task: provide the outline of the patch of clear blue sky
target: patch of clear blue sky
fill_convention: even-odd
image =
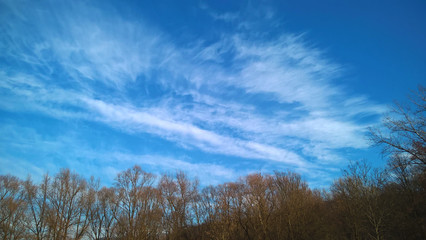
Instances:
[[[0,3],[0,136],[0,174],[15,174],[21,177],[31,174],[36,177],[47,171],[53,173],[62,167],[69,167],[87,176],[94,175],[109,185],[117,172],[136,164],[156,173],[180,169],[200,178],[202,184],[215,184],[236,179],[251,172],[268,172],[290,169],[300,173],[315,187],[328,186],[348,161],[366,158],[378,166],[384,166],[376,149],[370,149],[365,138],[365,127],[378,123],[381,115],[393,100],[404,101],[409,91],[426,81],[426,4],[422,1],[139,1],[76,1],[65,3],[54,1],[4,1]]]
[[[379,101],[389,102],[395,99],[404,99],[407,93],[407,89],[416,89],[417,85],[425,82],[426,70],[426,47],[424,43],[426,39],[426,3],[422,1],[358,1],[333,1],[298,1],[287,6],[284,0],[280,6],[284,10],[283,17],[288,19],[285,24],[290,31],[307,31],[310,38],[317,46],[324,47],[333,59],[347,66],[349,70],[346,77],[355,91],[361,91]]]

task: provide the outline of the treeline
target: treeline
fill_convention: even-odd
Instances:
[[[0,235],[2,239],[425,239],[426,174],[417,170],[407,175],[393,171],[398,176],[391,176],[387,172],[373,169],[364,163],[354,163],[346,170],[344,176],[335,181],[328,192],[310,189],[298,174],[290,172],[276,172],[272,175],[252,174],[237,181],[215,186],[200,188],[196,180],[190,180],[182,171],[172,175],[165,174],[156,182],[153,174],[142,171],[139,165],[118,174],[114,186],[100,188],[98,182],[91,179],[87,181],[77,174],[64,169],[54,176],[45,176],[40,184],[34,184],[30,179],[23,181],[10,175],[0,176]],[[408,171],[408,169],[398,169],[398,171]]]
[[[426,96],[424,87],[419,87],[419,91],[409,107],[396,106],[391,114],[384,118],[382,128],[369,129],[372,142],[381,146],[388,157],[388,167],[376,170],[364,162],[355,162],[349,165],[342,175],[326,190],[311,189],[299,174],[291,172],[276,172],[272,174],[252,174],[233,182],[201,188],[196,180],[190,179],[185,173],[165,174],[158,178],[136,166],[118,174],[112,187],[100,187],[98,182],[92,178],[87,180],[65,168],[53,176],[45,175],[40,184],[34,184],[30,179],[22,180],[10,175],[0,176],[0,238],[5,239],[152,239],[279,239],[377,239],[426,239],[426,141],[425,126]]]

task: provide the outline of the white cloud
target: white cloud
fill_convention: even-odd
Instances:
[[[275,147],[250,141],[246,141],[226,136],[220,135],[211,131],[205,130],[190,124],[183,122],[174,121],[173,119],[163,119],[149,113],[149,109],[142,109],[138,110],[110,104],[97,100],[84,99],[89,108],[100,113],[99,120],[113,125],[117,127],[122,128],[127,131],[153,133],[184,145],[195,146],[205,151],[222,154],[250,158],[257,158],[289,163],[287,164],[300,166],[305,164],[302,158],[293,152]]]
[[[59,133],[55,136],[45,136],[41,133],[31,128],[21,127],[15,124],[5,124],[0,129],[0,141],[4,143],[0,149],[2,153],[0,157],[1,170],[0,174],[13,173],[24,180],[30,174],[34,180],[40,180],[44,173],[55,174],[62,167],[67,167],[82,174],[87,178],[91,175],[102,178],[104,184],[110,184],[119,172],[136,164],[148,169],[147,171],[154,171],[159,175],[165,172],[172,172],[182,170],[186,171],[191,177],[199,177],[202,184],[204,185],[220,183],[226,181],[232,181],[245,172],[234,170],[221,165],[210,163],[195,163],[188,160],[190,159],[178,159],[166,156],[147,154],[131,154],[118,151],[113,149],[105,150],[100,149],[96,150],[92,149],[86,145],[85,140],[75,132],[69,131],[65,133]],[[33,156],[41,155],[46,157],[43,162],[33,161],[30,159],[17,159],[8,155],[14,151]]]
[[[203,39],[196,39],[185,47],[179,47],[171,42],[171,36],[140,21],[136,21],[120,17],[112,8],[107,12],[84,2],[55,7],[55,15],[40,14],[43,6],[30,5],[26,7],[16,5],[6,1],[11,12],[7,22],[3,15],[1,26],[5,34],[0,37],[0,49],[5,57],[21,64],[26,67],[0,67],[0,90],[3,94],[0,98],[0,108],[4,110],[41,113],[60,119],[78,119],[101,123],[131,134],[148,133],[175,143],[184,148],[201,150],[205,152],[254,159],[261,159],[307,169],[323,164],[339,162],[343,157],[336,151],[342,148],[358,149],[368,147],[363,135],[367,122],[362,118],[377,115],[383,112],[383,106],[372,103],[365,96],[355,96],[336,83],[344,71],[340,65],[330,61],[324,53],[305,42],[305,36],[284,33],[276,38],[264,39],[261,34],[252,33],[245,28],[239,28],[237,32],[221,35],[218,41],[209,44]],[[157,99],[145,101],[134,100],[128,91],[146,87],[151,84],[164,90]],[[221,172],[233,174],[221,166],[197,165],[174,161],[184,167],[216,169],[217,175]],[[239,13],[209,13],[213,18],[228,21],[238,21]],[[277,106],[268,112],[261,111],[271,103]],[[29,34],[25,34],[30,26],[34,30]],[[148,94],[139,93],[148,98]]]
[[[198,178],[201,182],[201,184],[206,185],[222,183],[226,181],[232,181],[236,180],[238,176],[247,173],[242,171],[236,171],[232,169],[219,165],[211,163],[194,163],[184,160],[167,157],[156,155],[136,155],[121,153],[114,153],[111,154],[116,161],[126,161],[133,164],[138,164],[144,166],[151,166],[156,173],[156,174],[160,175],[164,173],[173,173],[177,171],[184,171],[188,174],[193,178]]]

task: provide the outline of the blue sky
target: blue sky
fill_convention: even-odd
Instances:
[[[191,177],[198,177],[202,185],[233,181],[251,172],[296,171],[314,187],[328,186],[351,160],[366,159],[378,166],[385,164],[376,150],[371,148],[366,137],[367,127],[376,125],[394,99],[403,101],[408,93],[424,81],[426,74],[426,4],[421,1],[299,1],[154,1],[42,1],[0,0],[0,174],[12,174],[25,178],[29,173],[36,179],[46,172],[55,173],[61,168],[68,167],[87,177],[91,175],[100,178],[103,184],[110,184],[118,172],[137,164],[147,171],[157,173],[185,170]]]

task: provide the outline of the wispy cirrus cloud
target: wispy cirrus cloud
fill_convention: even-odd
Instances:
[[[134,154],[124,151],[120,151],[118,147],[110,149],[101,149],[95,150],[88,147],[87,139],[82,139],[79,133],[74,130],[69,130],[65,133],[48,136],[32,128],[19,126],[15,123],[3,123],[0,128],[0,140],[4,143],[0,148],[2,155],[0,158],[0,164],[4,167],[0,170],[0,174],[4,174],[12,172],[17,176],[25,179],[30,174],[33,179],[38,180],[47,172],[52,175],[65,166],[86,176],[92,175],[101,178],[103,184],[111,184],[119,172],[131,167],[136,164],[141,165],[146,171],[150,171],[154,173],[158,176],[164,173],[173,173],[177,171],[192,169],[188,173],[191,178],[198,178],[203,186],[213,184],[234,180],[241,174],[247,174],[247,170],[236,170],[214,163],[203,163],[190,161],[183,156],[176,157],[154,154]],[[51,155],[56,156],[52,159],[47,159],[43,162],[34,161],[34,159],[25,159],[30,155],[33,157]],[[14,151],[19,152],[21,156],[11,156]],[[85,144],[77,144],[76,140],[80,142]],[[82,159],[85,161],[78,161]]]
[[[124,133],[138,136],[147,132],[151,137],[163,139],[187,151],[197,150],[206,153],[274,163],[307,170],[339,163],[343,158],[338,151],[343,148],[362,149],[368,146],[363,137],[368,117],[376,116],[384,111],[383,106],[372,103],[366,97],[348,93],[338,81],[345,71],[342,66],[327,58],[326,53],[308,44],[305,36],[286,33],[266,38],[255,30],[251,29],[248,23],[232,32],[224,33],[212,43],[199,38],[184,46],[173,43],[173,37],[159,28],[123,15],[112,7],[86,2],[67,3],[63,7],[54,2],[40,4],[30,3],[31,8],[12,1],[4,1],[0,27],[3,33],[0,37],[1,60],[5,63],[0,69],[1,110],[12,112],[27,112],[46,115],[60,120],[71,119],[101,124]],[[215,168],[219,172],[236,175],[224,166],[197,165],[176,161],[172,163],[187,169]],[[214,19],[243,24],[240,14],[210,14]]]
[[[249,141],[215,133],[215,132],[203,129],[188,122],[176,121],[170,116],[160,113],[157,108],[151,109],[150,108],[138,109],[122,102],[121,105],[117,105],[94,99],[78,93],[61,89],[50,89],[47,92],[43,83],[25,76],[18,76],[14,77],[5,77],[6,81],[1,86],[13,92],[14,96],[20,98],[25,97],[27,104],[33,104],[29,107],[28,105],[15,106],[13,110],[30,111],[38,111],[54,117],[65,118],[75,118],[88,120],[105,123],[130,133],[134,133],[147,132],[170,140],[184,146],[194,146],[205,151],[242,157],[264,159],[282,162],[297,166],[306,165],[302,158],[293,152],[253,141]],[[26,88],[26,90],[12,91],[16,87],[20,89]],[[66,106],[73,107],[67,109]],[[174,116],[180,116],[175,113]]]

